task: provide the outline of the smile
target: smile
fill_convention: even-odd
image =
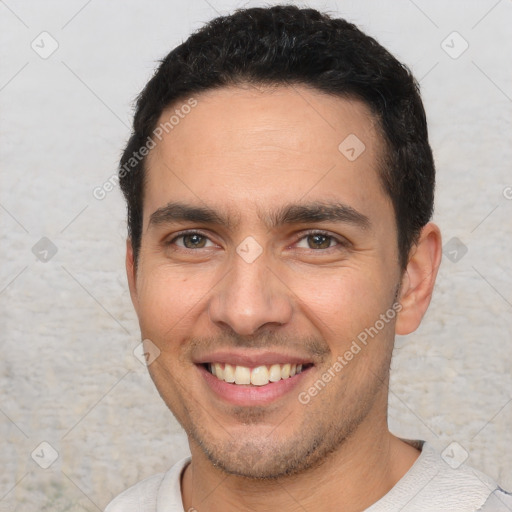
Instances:
[[[270,383],[276,382],[287,379],[299,374],[310,365],[294,364],[290,363],[282,364],[262,365],[252,368],[245,366],[237,365],[233,365],[226,363],[206,363],[205,368],[219,380],[236,385],[241,385],[264,386]]]

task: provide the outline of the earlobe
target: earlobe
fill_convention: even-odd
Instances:
[[[126,244],[126,267],[127,277],[130,293],[131,298],[134,308],[138,314],[138,299],[136,283],[136,269],[134,259],[133,247],[130,239],[127,239]]]
[[[411,250],[407,266],[402,281],[400,292],[400,301],[402,308],[397,318],[395,329],[396,334],[405,335],[410,333],[417,329],[429,305],[442,255],[442,246],[440,230],[434,223],[428,223],[422,229],[418,242]]]

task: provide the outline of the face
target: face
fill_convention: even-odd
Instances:
[[[133,302],[139,319],[142,336],[161,352],[148,369],[161,395],[188,434],[193,456],[203,457],[229,473],[253,477],[275,477],[298,472],[318,464],[359,432],[370,432],[385,425],[388,371],[394,336],[396,294],[401,281],[393,207],[378,178],[378,162],[384,148],[370,111],[359,101],[331,97],[304,87],[253,88],[249,86],[226,88],[196,95],[197,105],[152,149],[147,162],[147,181],[144,196],[143,229],[137,272],[128,246],[127,265]],[[160,117],[164,123],[178,106],[174,106]]]

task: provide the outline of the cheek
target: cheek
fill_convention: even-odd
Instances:
[[[205,290],[200,286],[200,280],[196,277],[181,274],[164,267],[159,267],[143,273],[138,281],[139,313],[139,322],[141,327],[142,335],[147,338],[163,341],[163,338],[173,337],[187,325],[187,321],[194,313],[194,306],[198,306]]]
[[[337,271],[306,273],[297,274],[293,279],[294,283],[289,286],[297,297],[298,306],[322,332],[327,340],[345,341],[354,339],[364,329],[374,325],[380,314],[384,313],[391,306],[392,294],[391,287],[373,278],[371,272],[353,268],[344,268]]]

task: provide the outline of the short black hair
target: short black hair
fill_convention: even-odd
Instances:
[[[362,32],[353,24],[310,8],[300,8],[291,4],[237,10],[231,15],[217,17],[206,24],[173,50],[162,60],[154,75],[137,98],[132,134],[121,157],[119,173],[120,185],[127,202],[128,234],[133,247],[136,266],[140,249],[143,221],[143,204],[146,158],[140,156],[140,148],[147,147],[163,111],[173,105],[203,91],[234,85],[248,84],[263,85],[305,85],[330,95],[361,100],[368,106],[375,117],[386,148],[379,171],[382,184],[393,205],[396,219],[400,265],[404,270],[410,249],[417,241],[421,229],[430,219],[433,213],[435,168],[428,137],[426,118],[417,83],[410,71],[375,40]]]

